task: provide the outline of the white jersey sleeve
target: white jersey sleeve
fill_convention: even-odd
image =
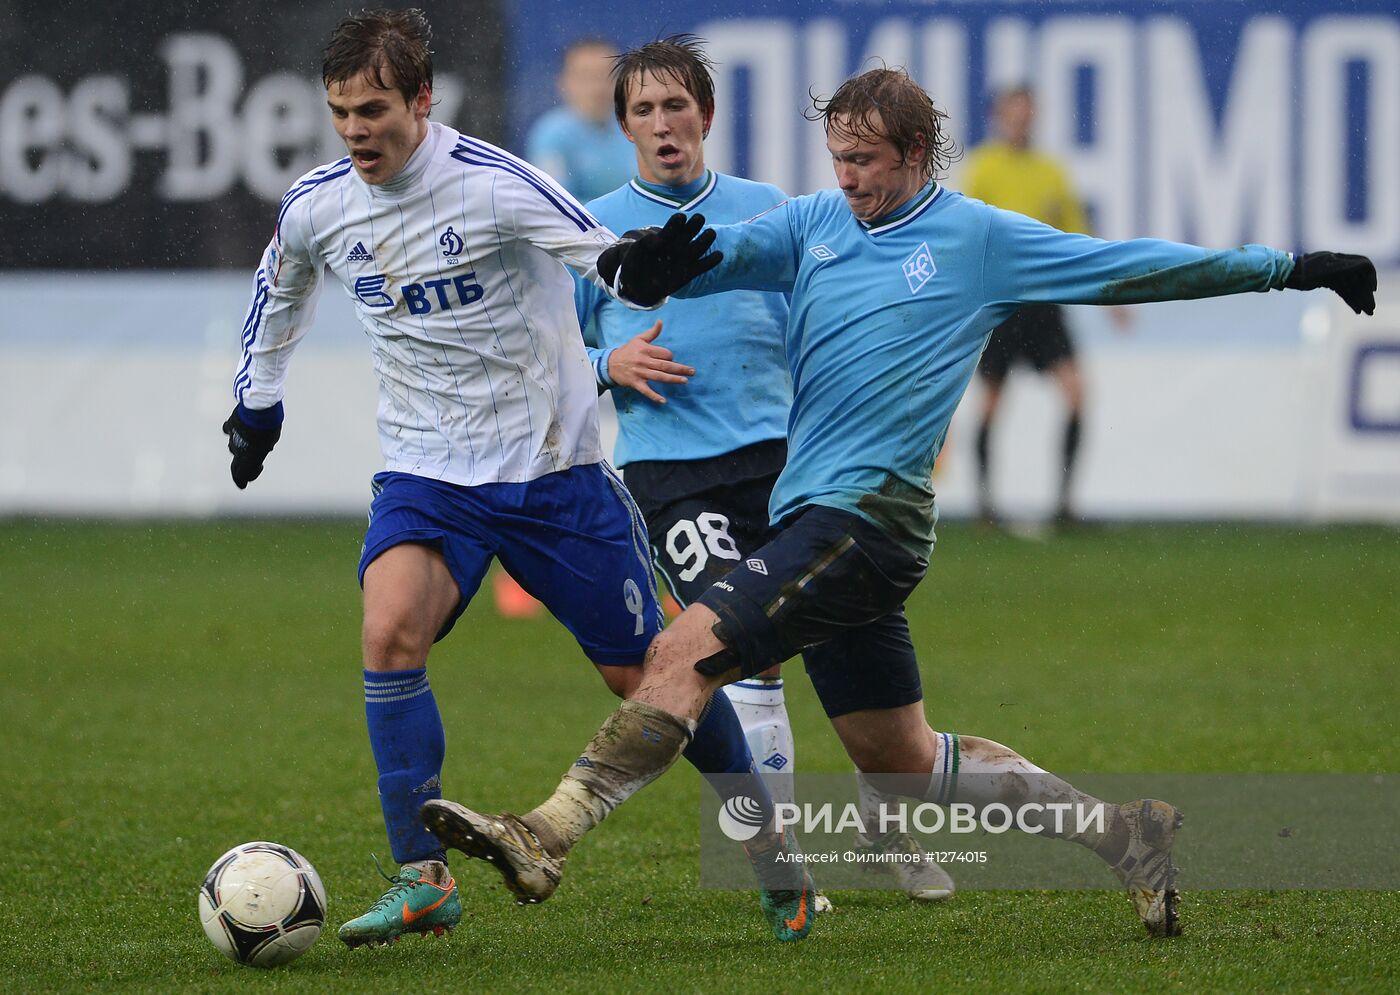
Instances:
[[[597,272],[597,260],[602,251],[618,240],[617,236],[590,215],[586,209],[556,181],[531,164],[477,139],[461,136],[457,157],[460,161],[490,169],[495,181],[493,188],[497,224],[505,217],[509,219],[509,234],[546,252],[607,292],[612,293]]]
[[[242,329],[240,359],[233,387],[236,401],[251,410],[267,409],[282,400],[289,361],[297,343],[310,325],[321,286],[324,261],[313,249],[304,211],[296,207],[325,174],[350,169],[348,159],[304,175],[283,197],[272,239],[264,251],[254,278],[253,298]]]

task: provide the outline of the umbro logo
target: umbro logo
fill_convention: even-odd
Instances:
[[[819,261],[828,261],[836,258],[837,254],[823,243],[812,247],[808,250],[811,255]]]
[[[754,558],[746,560],[746,566],[752,571],[767,577],[768,573],[765,562],[762,559]]]
[[[574,766],[582,768],[593,768],[594,764],[590,761],[586,755],[584,756],[580,756],[575,762]]]
[[[789,761],[781,752],[775,752],[761,763],[771,768],[776,771],[780,771],[788,765]]]
[[[373,255],[367,250],[362,241],[357,241],[347,256],[346,262],[366,262],[373,261]]]

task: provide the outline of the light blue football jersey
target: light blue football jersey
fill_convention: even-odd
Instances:
[[[635,311],[612,299],[587,281],[575,280],[579,322],[589,340],[591,361],[605,372],[607,353],[662,320],[664,328],[656,343],[671,349],[677,361],[697,369],[687,384],[656,384],[668,403],[662,406],[627,388],[613,391],[619,419],[619,437],[613,462],[619,466],[642,460],[694,460],[717,456],[756,443],[785,437],[792,392],[782,344],[788,321],[788,301],[785,293],[741,291],[694,300],[673,299],[655,311]],[[674,188],[652,185],[638,178],[586,206],[591,214],[615,233],[663,223],[676,211],[698,212],[716,223],[740,222],[768,210],[786,199],[777,187],[707,171],[693,183]]]
[[[1025,302],[1120,304],[1205,297],[1282,288],[1293,267],[1289,253],[1254,245],[1220,251],[1152,239],[1112,242],[1062,232],[1021,215],[997,209],[931,183],[894,214],[869,225],[855,219],[838,189],[793,199],[748,223],[715,228],[723,263],[682,290],[687,297],[745,288],[792,293],[786,347],[795,395],[788,426],[789,460],[773,491],[769,512],[775,524],[806,505],[830,506],[863,516],[917,556],[931,553],[937,516],[930,474],[956,407],[970,380],[991,331]]]

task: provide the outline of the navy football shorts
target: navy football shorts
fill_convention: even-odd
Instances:
[[[746,552],[760,548],[777,533],[769,524],[768,501],[777,474],[773,475],[671,500],[658,510],[645,509],[654,561],[672,594],[683,608],[698,599],[707,589],[741,563]]]
[[[528,593],[540,600],[573,635],[592,662],[605,665],[640,665],[647,647],[663,624],[643,519],[619,477],[605,462],[574,467],[522,483],[494,483],[464,486],[400,472],[381,472],[373,478],[373,498],[358,570],[361,586],[367,566],[386,549],[405,542],[429,544],[441,551],[461,593],[458,605],[436,639],[444,638],[476,592],[494,556]]]
[[[714,632],[729,649],[696,665],[703,673],[748,678],[802,651],[810,678],[829,717],[866,709],[899,707],[923,700],[919,672],[902,604],[927,571],[927,563],[901,548],[877,528],[853,513],[814,505],[787,522],[771,541],[746,556],[729,574],[706,590],[698,600],[720,616]]]

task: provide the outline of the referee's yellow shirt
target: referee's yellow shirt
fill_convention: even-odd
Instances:
[[[1066,232],[1088,233],[1087,221],[1081,205],[1072,188],[1065,170],[1054,158],[1032,150],[1020,150],[1003,141],[988,141],[970,151],[962,176],[962,192],[997,207],[1026,215]]]

